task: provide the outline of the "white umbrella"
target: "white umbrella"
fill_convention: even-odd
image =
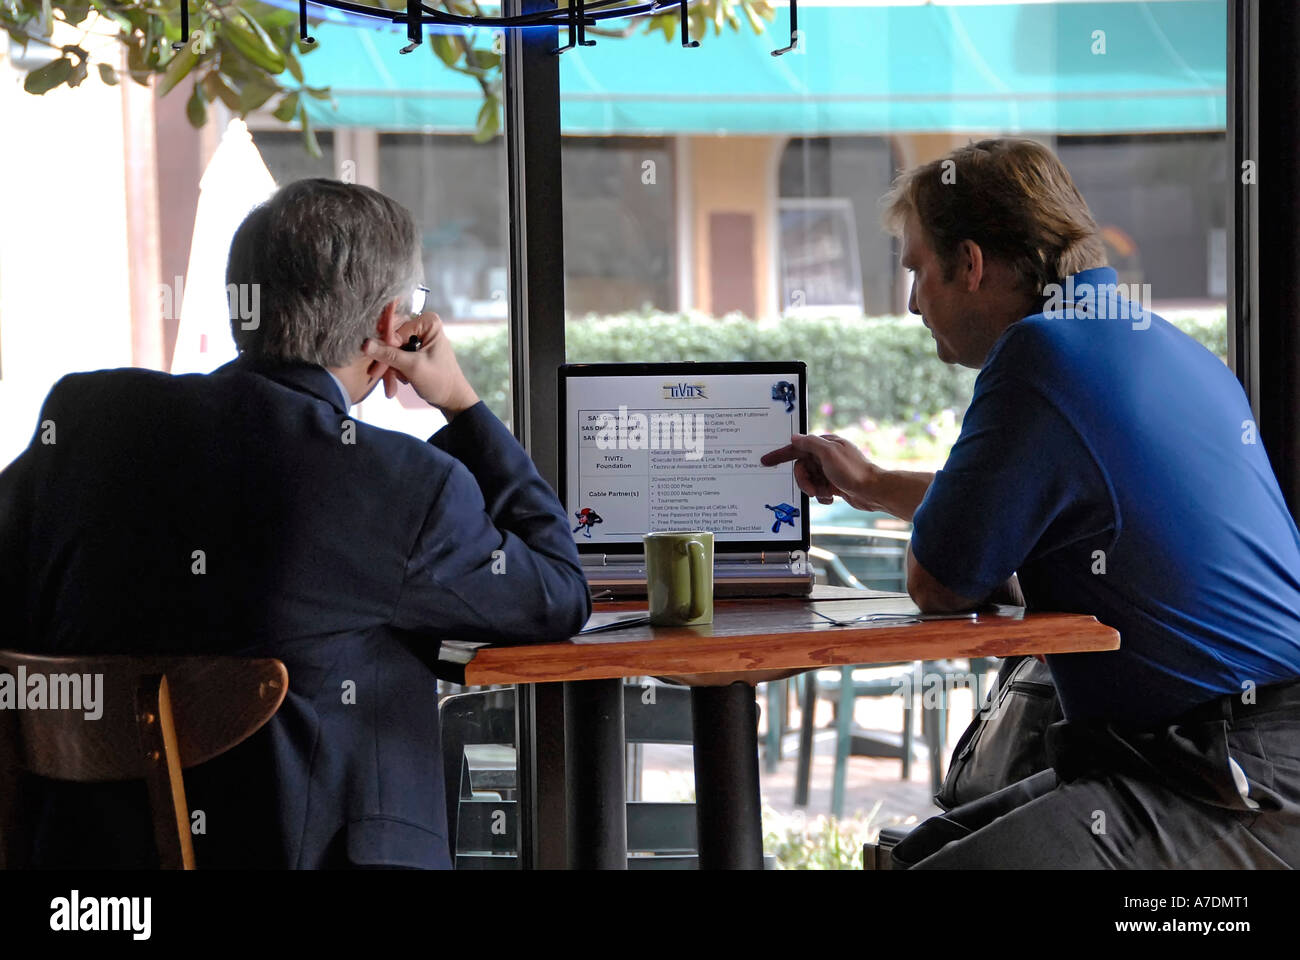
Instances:
[[[251,292],[236,291],[228,302],[225,281],[225,272],[232,236],[248,212],[271,196],[277,187],[243,121],[235,119],[229,123],[219,145],[203,174],[186,277],[171,292],[171,303],[181,303],[180,321],[171,373],[209,373],[238,355],[230,331],[231,307],[252,306]],[[409,387],[404,388],[405,402],[387,401],[381,384],[366,401],[356,406],[355,413],[363,421],[424,439],[445,423],[439,412],[416,398]]]
[[[228,125],[217,148],[202,177],[187,272],[183,282],[178,278],[171,293],[171,302],[182,305],[171,372],[176,373],[210,372],[237,356],[230,329],[230,305],[252,307],[253,299],[250,291],[236,292],[229,302],[224,278],[232,236],[248,212],[275,192],[276,186],[243,120],[233,118]]]

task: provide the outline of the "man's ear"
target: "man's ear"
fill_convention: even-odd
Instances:
[[[381,342],[394,347],[399,347],[403,344],[398,332],[398,328],[406,319],[399,310],[400,300],[394,300],[385,305],[381,311],[376,326],[377,339]]]
[[[980,245],[969,239],[960,242],[957,253],[958,266],[962,275],[961,279],[964,287],[969,292],[973,293],[979,290],[985,271],[986,265]]]

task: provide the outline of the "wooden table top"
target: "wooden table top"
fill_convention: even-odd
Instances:
[[[859,623],[838,627],[813,614],[820,611],[841,620],[873,613],[917,613],[917,607],[904,595],[820,587],[810,598],[757,598],[715,601],[714,622],[704,626],[659,628],[641,625],[576,637],[567,642],[479,648],[465,666],[463,683],[474,685],[528,683],[649,676],[662,676],[704,685],[770,680],[815,668],[917,660],[1116,650],[1121,642],[1117,631],[1084,614],[1026,613],[1020,607],[998,607],[979,612],[978,619]],[[595,613],[638,612],[646,608],[644,600],[595,604]]]

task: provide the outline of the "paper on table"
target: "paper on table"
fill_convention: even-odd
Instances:
[[[580,636],[617,630],[618,629],[647,624],[649,620],[648,611],[621,611],[612,613],[593,613],[580,633]],[[596,640],[586,641],[574,637],[573,643],[587,642],[612,642],[622,638],[602,636]]]
[[[464,665],[470,662],[478,649],[489,644],[483,642],[461,641],[443,641],[439,647],[438,657],[439,661]]]

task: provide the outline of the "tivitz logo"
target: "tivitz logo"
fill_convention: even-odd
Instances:
[[[73,889],[68,897],[57,897],[51,900],[50,930],[65,932],[98,931],[130,931],[134,940],[148,940],[151,935],[151,897],[81,897],[78,890]]]
[[[226,284],[226,296],[228,304],[228,315],[231,320],[241,320],[240,327],[244,330],[256,330],[260,325],[260,284]],[[179,318],[179,312],[183,303],[185,282],[183,277],[177,275],[171,284],[164,283],[157,286],[162,319],[175,320]]]
[[[664,399],[708,399],[705,392],[706,385],[698,383],[693,384],[683,383],[665,384],[662,387]]]
[[[86,720],[99,720],[102,715],[103,674],[59,674],[27,673],[26,666],[20,665],[16,674],[0,673],[0,710],[81,710]]]
[[[1151,284],[1107,284],[1075,283],[1074,276],[1068,276],[1064,285],[1053,283],[1044,286],[1043,295],[1047,300],[1042,312],[1049,319],[1100,318],[1133,320],[1132,327],[1136,330],[1148,329],[1152,316],[1145,305],[1151,303]]]
[[[598,449],[605,450],[622,449],[685,450],[684,459],[693,461],[703,458],[704,415],[700,414],[653,413],[648,416],[641,413],[628,414],[626,405],[620,405],[618,415],[602,414],[598,417],[595,441]]]

